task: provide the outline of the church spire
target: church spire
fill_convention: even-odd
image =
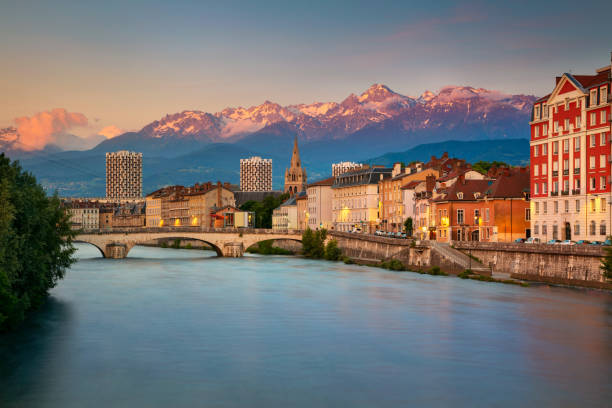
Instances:
[[[294,144],[293,149],[290,166],[285,172],[285,182],[284,191],[288,192],[292,195],[305,191],[306,187],[307,177],[305,169],[301,165],[297,137],[297,135],[294,140]]]
[[[294,143],[291,161],[291,168],[300,167],[301,167],[299,151],[297,137],[297,135],[294,139]]]

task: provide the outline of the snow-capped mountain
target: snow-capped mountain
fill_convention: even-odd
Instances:
[[[488,137],[520,136],[497,131],[510,119],[526,125],[531,105],[536,97],[521,95],[510,95],[480,88],[449,86],[443,88],[437,93],[426,91],[418,99],[398,94],[382,84],[375,84],[359,95],[351,94],[341,102],[321,102],[284,106],[268,101],[258,106],[229,108],[216,113],[209,113],[198,111],[186,111],[169,115],[144,127],[139,133],[154,138],[186,138],[208,142],[235,141],[279,124],[285,123],[307,142],[329,139],[342,139],[367,128],[380,126],[406,132],[436,128],[452,129],[464,124],[479,124],[497,129]]]

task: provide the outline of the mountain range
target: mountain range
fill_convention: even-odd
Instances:
[[[321,102],[284,106],[269,101],[249,108],[226,108],[216,114],[192,110],[168,115],[145,126],[139,132],[129,132],[103,141],[92,149],[80,151],[61,151],[55,146],[47,146],[41,151],[24,151],[18,148],[16,129],[0,129],[0,148],[12,157],[21,159],[24,166],[38,176],[48,189],[58,189],[61,194],[103,195],[104,153],[109,151],[130,150],[143,152],[145,192],[166,184],[188,184],[199,181],[220,179],[238,183],[239,158],[251,155],[273,158],[274,185],[280,187],[285,166],[289,163],[293,138],[298,137],[303,162],[311,180],[329,175],[331,162],[347,160],[364,161],[389,152],[401,152],[422,144],[453,140],[464,141],[526,138],[531,107],[537,97],[526,95],[511,95],[485,89],[462,86],[448,86],[435,93],[427,91],[418,97],[403,96],[380,84],[375,84],[359,95],[352,94],[340,102]],[[61,170],[62,163],[72,167],[74,171]],[[500,159],[492,152],[491,160]]]

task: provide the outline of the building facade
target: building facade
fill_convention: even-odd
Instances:
[[[115,199],[136,198],[142,197],[142,153],[123,151],[106,153],[106,197]]]
[[[67,210],[70,217],[71,229],[75,230],[86,229],[99,229],[99,206],[97,203],[81,202],[73,202],[67,205]]]
[[[332,166],[332,176],[335,177],[347,172],[357,170],[362,168],[363,164],[353,162],[345,161],[346,162],[333,163]]]
[[[294,230],[298,228],[297,204],[295,197],[291,197],[277,208],[273,210],[272,219],[272,229],[277,231],[290,230]]]
[[[308,208],[308,197],[306,192],[301,192],[296,197],[297,214],[298,222],[298,230],[305,230],[308,224],[309,215]]]
[[[369,167],[345,173],[335,178],[332,188],[332,207],[333,229],[340,231],[351,231],[355,230],[367,233],[374,233],[380,222],[379,193],[379,182],[391,176],[392,169],[377,166]]]
[[[293,195],[305,191],[307,180],[306,170],[301,166],[301,162],[298,148],[297,137],[295,137],[290,167],[286,169],[285,174],[284,192]]]
[[[531,180],[531,231],[533,236],[541,239],[604,240],[609,233],[612,222],[611,172],[610,109],[611,67],[607,66],[596,71],[595,75],[575,75],[566,73],[556,79],[556,83],[552,93],[536,101],[532,111],[530,148]]]
[[[332,202],[333,193],[332,188],[335,178],[333,177],[307,185],[308,207],[308,222],[307,224],[310,229],[315,230],[323,228],[326,229],[331,229],[333,225]]]
[[[263,192],[272,191],[272,159],[263,159],[257,156],[240,160],[240,191],[246,191]]]

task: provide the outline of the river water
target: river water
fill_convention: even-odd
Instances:
[[[467,407],[568,406],[606,406],[612,399],[612,294],[604,292],[542,286],[522,287],[382,270],[375,268],[287,257],[248,256],[241,259],[212,258],[213,252],[135,247],[126,260],[104,260],[93,247],[79,246],[79,260],[52,292],[48,303],[18,332],[0,337],[0,407],[361,407],[450,406]]]

